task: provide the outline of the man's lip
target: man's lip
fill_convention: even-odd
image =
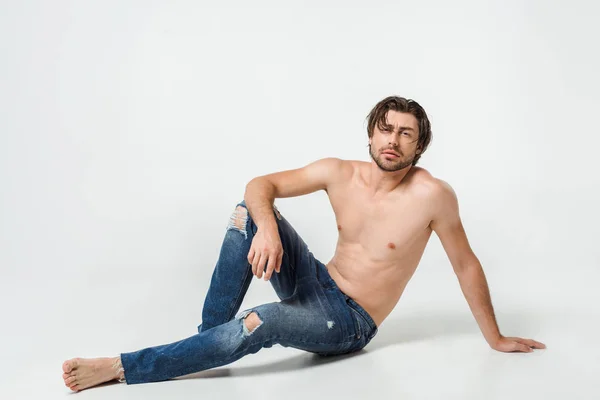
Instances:
[[[396,153],[391,151],[384,151],[383,154],[390,154],[395,156],[399,156],[400,155]]]

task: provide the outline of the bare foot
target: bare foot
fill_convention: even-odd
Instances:
[[[111,380],[124,378],[122,369],[121,368],[120,357],[113,357],[109,358],[96,358],[92,359],[76,358],[63,362],[63,378],[67,387],[76,392]]]

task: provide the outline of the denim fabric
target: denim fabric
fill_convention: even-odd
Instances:
[[[244,230],[234,225],[235,218],[243,218],[246,205],[244,201],[238,203],[227,228],[218,259],[204,304],[201,323],[198,327],[198,334],[173,343],[120,354],[126,382],[132,384],[161,381],[229,364],[245,356],[277,344],[323,355],[336,355],[358,351],[368,344],[377,332],[377,327],[370,315],[355,301],[340,290],[329,274],[325,265],[316,259],[305,243],[275,206],[274,211],[284,251],[280,273],[273,272],[270,282],[281,301],[264,304],[239,312],[242,301],[254,276],[247,258],[257,227],[249,213],[243,224]],[[250,332],[244,323],[244,318],[254,311],[262,323]]]

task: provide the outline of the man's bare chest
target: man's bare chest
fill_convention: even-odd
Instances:
[[[347,188],[343,190],[329,192],[329,198],[335,214],[340,242],[360,245],[373,254],[379,254],[383,257],[389,252],[400,253],[411,248],[415,244],[427,239],[431,232],[429,226],[430,220],[427,206],[409,194],[402,196],[395,196],[385,200],[373,201],[358,189]]]

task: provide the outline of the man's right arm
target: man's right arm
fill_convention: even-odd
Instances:
[[[343,161],[337,158],[324,158],[313,162],[301,168],[273,173],[252,179],[247,185],[244,197],[248,211],[259,229],[276,228],[276,223],[273,211],[274,199],[300,196],[322,190],[326,190],[341,170]]]
[[[326,190],[339,174],[343,161],[335,158],[324,158],[316,161],[301,168],[279,172],[255,178],[247,184],[244,198],[248,211],[258,228],[251,245],[247,258],[252,267],[252,273],[260,279],[264,271],[264,280],[269,280],[274,270],[279,273],[283,255],[283,249],[274,215],[273,208],[274,199],[298,196],[314,192],[321,189]]]

